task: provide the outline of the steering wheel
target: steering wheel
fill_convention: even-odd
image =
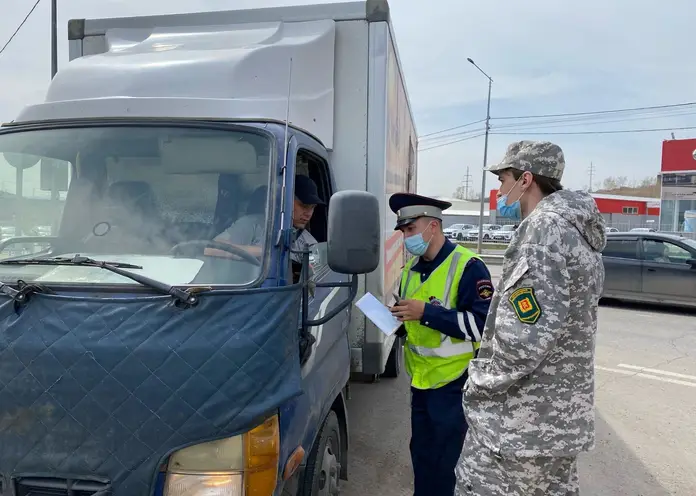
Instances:
[[[218,249],[236,256],[248,263],[259,267],[263,264],[253,255],[247,251],[236,246],[211,240],[191,240],[183,242],[177,244],[170,249],[169,254],[176,256],[181,251],[186,248],[198,247]]]

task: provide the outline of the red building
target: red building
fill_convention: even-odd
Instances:
[[[687,232],[692,233],[696,232],[696,139],[685,139],[681,140],[664,140],[662,146],[661,179],[661,203],[660,230],[667,231]]]
[[[595,193],[591,193],[601,213],[606,214],[637,215],[644,216],[659,217],[660,213],[660,198],[647,198]]]

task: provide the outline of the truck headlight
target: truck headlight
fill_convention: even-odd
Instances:
[[[171,455],[168,465],[164,496],[270,496],[276,488],[280,446],[278,418],[275,414],[259,426],[242,435],[192,446],[178,451]]]

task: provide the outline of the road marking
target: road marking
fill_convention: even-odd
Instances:
[[[625,375],[653,380],[679,385],[696,388],[696,382],[689,382],[676,379],[672,379],[667,377],[662,377],[655,375],[647,374],[640,372],[621,369],[617,369],[599,366],[595,366],[596,370],[600,370]]]
[[[696,376],[683,374],[655,369],[643,367],[627,364],[619,364],[618,367],[644,372],[672,377],[693,381],[696,381]]]

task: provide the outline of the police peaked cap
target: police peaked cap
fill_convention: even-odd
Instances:
[[[394,193],[389,200],[389,207],[397,216],[397,222],[394,229],[397,230],[402,227],[411,223],[417,219],[424,216],[436,218],[442,221],[442,212],[453,205],[449,202],[443,201],[428,197],[410,193]]]

